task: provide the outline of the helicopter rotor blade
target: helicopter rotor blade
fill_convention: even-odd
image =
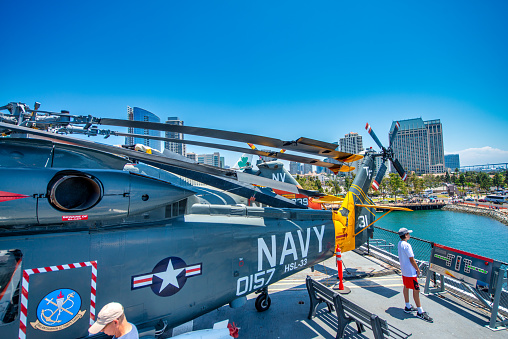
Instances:
[[[136,128],[165,131],[174,132],[192,135],[235,141],[244,143],[250,143],[279,149],[283,149],[315,155],[329,157],[341,161],[352,156],[353,154],[337,151],[335,150],[338,145],[335,144],[319,141],[303,137],[293,141],[286,141],[279,139],[251,134],[196,127],[149,122],[106,118],[102,118],[95,121],[96,124],[115,126]]]
[[[388,149],[384,148],[374,132],[369,124],[367,123],[365,128],[374,140],[379,147],[381,148],[382,152],[378,155],[383,157],[384,160],[389,159],[392,163],[399,174],[403,181],[406,181],[407,175],[405,171],[400,163],[394,156],[392,149],[392,143],[400,127],[400,123],[397,121],[395,124],[393,133],[390,139],[390,145]],[[379,177],[379,172],[375,181],[379,184],[382,177]],[[384,165],[383,174],[387,170],[384,163],[380,168],[380,172]]]
[[[396,170],[404,182],[407,178],[407,174],[398,160],[399,159],[394,158],[390,158],[390,159]]]
[[[368,122],[365,127],[365,128],[368,132],[379,147],[380,149],[384,149],[383,145],[382,144],[374,132]]]
[[[387,167],[385,163],[386,162],[383,162],[379,169],[377,174],[376,177],[372,183],[372,188],[376,191],[378,190],[382,180],[384,177]]]
[[[117,132],[111,132],[112,135],[138,138],[159,140],[193,145],[214,148],[243,153],[258,155],[262,157],[267,157],[303,163],[311,164],[317,166],[328,168],[333,171],[344,171],[349,167],[345,165],[322,161],[318,159],[280,152],[275,152],[260,150],[255,147],[245,148],[235,146],[203,142],[193,140],[169,138],[154,136]]]

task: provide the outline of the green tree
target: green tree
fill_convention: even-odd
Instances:
[[[342,189],[335,176],[335,179],[329,180],[327,181],[327,185],[329,186],[331,190],[331,194],[336,195],[340,194],[342,190]]]
[[[423,192],[424,188],[424,180],[421,178],[417,177],[413,182],[414,193],[417,195],[419,195]]]
[[[421,194],[424,188],[424,183],[423,179],[419,177],[416,173],[412,172],[408,177],[408,178],[405,184],[407,187],[407,192],[413,194],[413,195],[417,195]]]
[[[452,173],[450,180],[451,183],[457,184],[458,182],[458,177],[454,174],[456,173]]]
[[[298,182],[302,187],[303,188],[307,190],[313,190],[322,192],[323,188],[321,187],[321,183],[319,179],[314,177],[297,176],[297,180]]]
[[[384,201],[386,196],[386,195],[388,191],[388,185],[389,179],[385,176],[383,180],[381,182],[379,186],[379,191],[380,191]]]
[[[315,181],[315,182],[317,189],[320,193],[323,193],[324,192],[321,182],[317,177]]]
[[[490,177],[490,176],[483,172],[478,172],[477,176],[476,177],[476,183],[479,185],[480,189],[484,190],[484,191],[488,192],[488,191],[492,185],[492,181]]]
[[[347,176],[345,178],[345,187],[346,191],[348,191],[353,181],[353,179],[351,177]]]
[[[297,175],[296,180],[302,187],[303,189],[304,185],[306,185],[306,180],[307,182],[306,178],[299,175]]]
[[[495,174],[492,181],[494,186],[496,186],[499,191],[499,186],[503,186],[504,182],[504,176],[499,173],[499,172]]]
[[[429,174],[427,175],[423,175],[424,187],[427,188],[432,188],[434,187],[433,176]]]
[[[476,173],[471,171],[467,171],[469,172],[465,172],[466,181],[471,182],[475,182],[476,180]]]
[[[459,177],[459,182],[462,187],[463,190],[466,182],[466,180],[465,175],[461,173]]]
[[[395,201],[396,202],[397,200],[397,195],[404,185],[404,183],[400,177],[397,173],[390,173],[389,176],[388,187],[390,194],[394,195]]]
[[[446,183],[450,183],[451,182],[451,178],[449,172],[446,172],[444,180]]]
[[[401,180],[402,185],[401,186],[400,191],[403,196],[407,197],[407,196],[409,192],[409,188],[407,184],[403,181]]]

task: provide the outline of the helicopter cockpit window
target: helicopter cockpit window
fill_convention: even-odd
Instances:
[[[20,250],[14,249],[16,250],[0,250],[0,326],[11,322],[15,320],[18,313],[20,293],[21,277],[21,270],[22,254]]]

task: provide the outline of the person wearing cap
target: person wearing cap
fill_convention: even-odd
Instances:
[[[417,311],[416,316],[428,322],[433,322],[433,319],[422,309],[419,294],[419,290],[420,290],[417,278],[420,274],[420,270],[414,258],[412,247],[408,242],[412,230],[408,230],[407,228],[400,228],[398,234],[401,239],[398,244],[398,253],[399,259],[403,282],[403,292],[405,303],[404,312],[411,313]],[[409,293],[409,289],[413,290],[413,298],[417,307],[416,309],[410,304]]]
[[[123,307],[120,303],[112,302],[103,307],[97,316],[97,320],[89,329],[89,334],[96,334],[101,332],[118,339],[139,339],[139,335],[136,326],[128,322],[125,316]]]

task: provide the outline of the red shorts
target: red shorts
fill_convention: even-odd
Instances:
[[[403,282],[403,284],[406,288],[414,290],[420,290],[419,284],[417,280],[417,277],[410,277],[402,276]]]

